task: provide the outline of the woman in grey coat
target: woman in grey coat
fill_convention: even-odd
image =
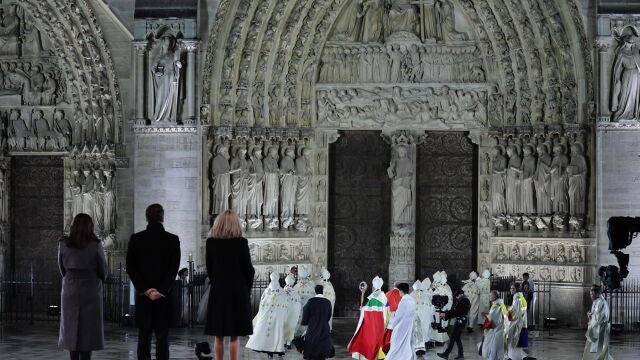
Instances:
[[[60,241],[58,251],[58,260],[60,271],[63,277],[61,299],[61,316],[59,338],[59,347],[70,351],[70,360],[89,360],[91,356],[91,351],[104,349],[103,322],[103,296],[102,285],[106,278],[107,268],[103,247],[99,240],[94,233],[93,221],[89,215],[81,213],[74,218],[68,237],[63,237]]]

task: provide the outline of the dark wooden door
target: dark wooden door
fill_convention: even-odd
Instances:
[[[388,267],[390,210],[390,183],[387,173],[390,157],[390,146],[385,143],[377,131],[343,131],[338,141],[330,147],[329,247],[329,268],[332,273],[332,282],[336,293],[335,316],[358,316],[360,296],[358,285],[360,281],[365,281],[370,285],[373,278],[377,275],[388,281]]]
[[[33,264],[34,275],[40,277],[58,273],[57,256],[58,241],[62,234],[64,223],[64,198],[63,194],[64,178],[63,160],[59,157],[47,156],[19,156],[12,159],[12,182],[11,202],[12,210],[12,268],[19,273],[28,272],[31,264]]]
[[[475,218],[477,172],[476,167],[476,148],[467,137],[467,133],[459,132],[429,132],[424,143],[417,146],[417,204],[416,275],[423,279],[428,275],[430,279],[435,271],[446,270],[452,288],[459,287],[459,280],[466,279],[469,272],[474,268],[476,251]]]

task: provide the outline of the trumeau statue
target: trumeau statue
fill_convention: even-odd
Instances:
[[[284,155],[281,160],[280,164],[281,204],[280,215],[283,229],[287,229],[294,224],[294,215],[296,196],[297,182],[297,178],[295,175],[295,159],[294,161],[295,152],[293,147],[286,147],[284,151]]]
[[[220,214],[229,208],[229,199],[231,192],[229,154],[229,147],[225,144],[221,144],[216,148],[217,155],[213,158],[211,166],[212,188],[211,194],[212,198],[211,209],[211,214],[214,215]]]
[[[254,147],[250,156],[250,173],[248,185],[248,198],[247,202],[249,218],[249,225],[252,229],[256,229],[262,227],[262,208],[264,200],[264,196],[263,192],[264,188],[264,173],[262,159],[262,150],[259,146]]]
[[[246,157],[247,149],[243,147],[241,147],[236,150],[235,156],[230,160],[230,169],[233,173],[231,176],[231,200],[232,208],[238,215],[244,228],[247,211],[247,206],[248,188],[250,164]]]
[[[573,143],[571,146],[571,158],[570,163],[567,167],[567,173],[569,178],[568,182],[569,214],[572,216],[581,216],[585,214],[586,187],[587,165],[586,160],[583,154],[582,143]]]
[[[536,171],[534,179],[534,184],[536,193],[537,209],[537,213],[540,215],[546,215],[552,213],[552,206],[550,188],[550,172],[552,160],[551,155],[549,155],[549,145],[546,143],[540,143],[537,147],[538,157]]]
[[[506,186],[505,181],[506,181],[505,176],[507,164],[507,159],[503,152],[503,148],[499,146],[494,147],[492,152],[493,156],[492,177],[491,176],[492,209],[494,215],[506,214],[506,207],[505,190]]]
[[[153,122],[166,122],[175,123],[177,120],[180,95],[181,70],[183,65],[180,59],[180,51],[177,49],[176,40],[173,36],[165,35],[159,39],[159,46],[156,54],[152,55],[150,69],[153,82],[153,91],[152,95],[153,105]]]
[[[627,26],[620,32],[614,29],[614,36],[619,43],[616,53],[612,71],[611,103],[612,121],[627,120],[631,120],[640,118],[640,55],[638,47],[633,39],[639,35],[635,27]]]
[[[554,213],[559,214],[567,213],[569,209],[568,188],[568,182],[566,168],[569,162],[568,158],[564,153],[564,146],[561,144],[556,144],[553,148],[554,155],[552,160],[550,172],[551,176],[551,189],[552,209]]]
[[[533,154],[534,150],[532,144],[525,144],[523,148],[522,173],[520,198],[521,204],[521,212],[525,214],[533,214],[536,212],[534,198],[534,179],[536,168],[536,160]]]
[[[396,156],[392,161],[387,171],[389,176],[392,180],[392,216],[394,225],[403,225],[413,223],[413,214],[412,209],[413,197],[412,190],[413,170],[412,161],[406,146],[399,145],[396,149]]]
[[[265,174],[264,206],[263,211],[267,225],[269,229],[278,229],[279,227],[278,209],[279,197],[279,181],[280,171],[278,163],[278,147],[272,146],[267,149],[268,154],[263,161],[263,167]]]

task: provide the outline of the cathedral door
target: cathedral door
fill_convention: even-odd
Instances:
[[[360,294],[358,287],[359,281],[365,281],[371,286],[371,280],[377,275],[382,277],[388,286],[388,264],[390,217],[390,181],[387,174],[390,158],[390,148],[377,131],[343,131],[337,142],[331,145],[330,152],[329,242],[329,254],[328,259],[332,282],[336,293],[335,316],[357,316],[359,310]]]
[[[64,224],[64,174],[63,161],[61,157],[46,156],[16,156],[12,161],[11,197],[12,231],[11,242],[12,256],[11,267],[19,273],[28,272],[31,264],[33,264],[34,276],[50,278],[54,274],[58,274],[57,255],[58,241],[62,235]]]
[[[428,275],[430,279],[435,271],[443,270],[447,272],[449,284],[454,288],[459,287],[459,280],[467,278],[468,273],[475,268],[477,210],[476,212],[477,156],[477,149],[464,132],[428,132],[425,142],[417,146],[417,215],[416,258],[416,275],[422,279]]]

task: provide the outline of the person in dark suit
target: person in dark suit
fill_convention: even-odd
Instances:
[[[315,290],[316,296],[308,300],[303,309],[301,324],[308,326],[305,334],[303,355],[304,359],[315,360],[323,360],[335,356],[335,351],[330,334],[329,322],[332,312],[332,308],[331,303],[323,294],[324,289],[322,285],[316,285]]]
[[[70,235],[63,237],[60,241],[58,249],[58,264],[62,276],[61,311],[59,339],[59,347],[70,351],[70,360],[91,360],[91,351],[104,349],[103,324],[103,285],[108,272],[103,246],[94,233],[93,221],[89,215],[81,213],[75,216],[70,228]]]
[[[215,336],[214,349],[216,359],[222,360],[224,355],[224,337],[230,337],[229,346],[230,360],[238,360],[239,344],[238,336],[244,336],[253,334],[251,318],[251,312],[250,295],[255,271],[252,265],[247,239],[242,236],[242,229],[237,215],[232,210],[227,210],[217,216],[210,231],[210,236],[206,242],[206,262],[207,272],[211,282],[205,329],[205,334]]]
[[[464,291],[459,289],[453,294],[456,301],[453,308],[445,312],[440,312],[439,317],[444,320],[455,319],[453,331],[447,347],[445,351],[441,353],[437,353],[437,356],[446,360],[453,349],[454,343],[457,344],[458,356],[453,360],[459,360],[464,359],[463,348],[461,340],[461,335],[467,323],[467,318],[471,305],[470,300],[465,296]]]
[[[178,271],[180,260],[180,245],[178,236],[165,231],[163,226],[164,216],[164,211],[161,205],[153,204],[146,208],[145,215],[148,223],[147,229],[131,236],[129,243],[126,261],[128,273],[136,291],[135,323],[139,330],[137,354],[139,360],[151,360],[151,336],[155,331],[156,341],[156,360],[169,360],[168,330],[171,319],[171,306],[169,293],[171,290]]]

